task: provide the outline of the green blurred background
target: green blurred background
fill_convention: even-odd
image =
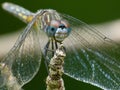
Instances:
[[[106,22],[118,19],[120,18],[120,0],[0,0],[0,4],[2,4],[4,2],[10,2],[15,3],[24,7],[34,12],[35,12],[40,9],[50,9],[48,8],[54,9],[62,13],[65,13],[75,17],[82,20],[89,24],[94,24]],[[13,16],[4,11],[0,6],[0,35],[7,33],[14,32],[20,29],[21,28],[26,26],[26,24],[25,24]],[[27,90],[45,90],[45,80],[47,75],[45,67],[43,62],[42,61],[42,65],[38,74],[37,75],[31,82],[24,86],[24,89]],[[71,78],[64,75],[63,78],[64,78],[66,90],[102,90],[98,88],[88,84],[77,81]]]

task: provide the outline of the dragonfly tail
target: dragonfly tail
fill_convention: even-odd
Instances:
[[[6,2],[2,4],[3,9],[7,11],[20,19],[24,22],[27,23],[29,23],[33,18],[34,13],[30,12],[30,11],[25,9],[25,8],[19,6],[8,2]]]

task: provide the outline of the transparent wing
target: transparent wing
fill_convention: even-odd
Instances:
[[[103,89],[118,90],[120,90],[120,45],[118,44],[106,37],[97,30],[89,26],[83,22],[68,15],[62,14],[61,13],[61,18],[62,16],[64,20],[65,19],[69,22],[72,29],[70,36],[68,36],[63,43],[64,43],[67,52],[66,53],[67,55],[65,61],[64,70],[65,74],[77,80],[79,80],[99,87]]]
[[[41,52],[41,47],[40,45],[42,44],[43,34],[41,34],[41,30],[35,29],[34,25],[35,23],[37,27],[38,26],[37,19],[37,14],[33,19],[27,26],[23,32],[19,37],[17,41],[6,57],[1,61],[0,65],[1,69],[0,80],[0,87],[4,90],[5,87],[10,88],[15,86],[16,88],[18,84],[18,87],[20,87],[24,85],[24,84],[28,82],[35,76],[39,69],[42,55]],[[14,86],[10,86],[13,82],[15,83]],[[13,89],[8,89],[11,90],[18,90],[15,88]]]

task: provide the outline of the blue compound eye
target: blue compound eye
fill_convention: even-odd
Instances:
[[[54,32],[55,30],[55,28],[53,27],[51,27],[51,31]]]
[[[49,37],[53,37],[56,32],[56,28],[53,26],[48,26],[48,29],[47,27],[46,32]]]

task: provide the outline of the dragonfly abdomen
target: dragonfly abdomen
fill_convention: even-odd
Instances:
[[[25,9],[24,8],[17,5],[10,3],[6,2],[2,4],[3,9],[7,11],[17,17],[23,21],[27,23],[31,21],[33,18],[34,13],[30,12],[29,10]]]

